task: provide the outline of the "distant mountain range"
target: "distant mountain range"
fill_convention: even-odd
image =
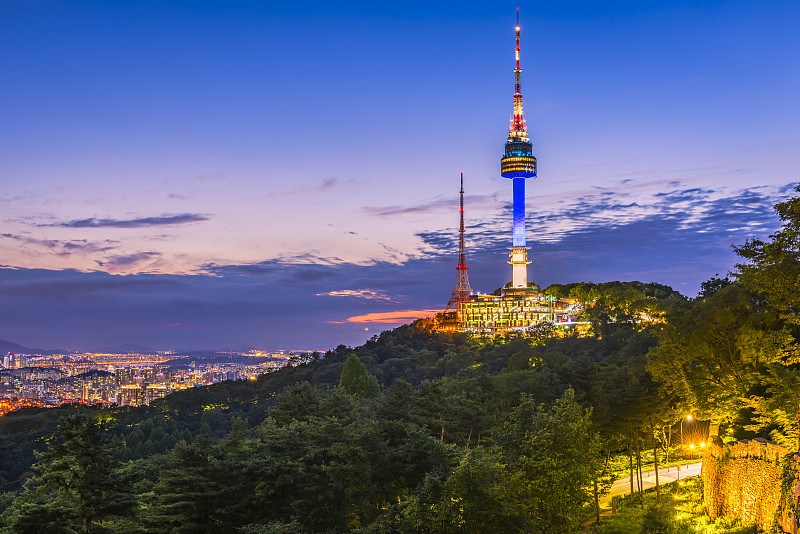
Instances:
[[[40,354],[44,355],[59,354],[67,354],[76,352],[62,349],[45,349],[29,348],[13,342],[4,340],[0,340],[0,356],[10,352],[26,354]],[[153,349],[139,345],[133,344],[120,344],[120,345],[97,348],[87,352],[106,354],[146,354],[155,352]]]
[[[4,355],[10,352],[25,354],[42,354],[46,355],[55,354],[65,354],[70,352],[59,349],[47,349],[49,350],[29,348],[16,343],[4,340],[0,340],[0,355]]]

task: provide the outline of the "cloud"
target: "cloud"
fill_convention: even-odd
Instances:
[[[22,243],[34,245],[51,249],[63,246],[61,241],[55,240],[38,239],[16,234],[5,233],[0,235],[2,237],[14,240]]]
[[[712,194],[716,192],[714,189],[690,188],[691,189],[675,190],[655,193],[654,197],[662,199],[665,201],[674,203],[681,202],[701,202],[707,199]]]
[[[767,237],[779,224],[770,206],[784,197],[774,188],[753,188],[730,192],[722,190],[681,186],[680,181],[655,181],[649,188],[635,182],[619,185],[617,189],[598,189],[573,197],[553,195],[546,203],[535,197],[529,208],[527,227],[532,260],[531,276],[543,284],[581,280],[635,279],[641,276],[657,276],[654,281],[695,287],[711,273],[729,270],[735,261],[729,245],[742,243],[752,235]],[[293,257],[282,257],[251,264],[205,266],[203,271],[216,276],[263,277],[266,283],[316,290],[314,295],[350,297],[351,302],[379,302],[369,291],[384,291],[387,298],[416,301],[424,306],[435,304],[439,292],[446,301],[457,260],[458,234],[454,227],[415,233],[420,242],[418,249],[393,262],[366,262],[360,264],[309,254]],[[474,288],[488,292],[508,281],[507,250],[511,235],[511,206],[507,203],[501,212],[467,226],[467,259]]]
[[[667,191],[657,191],[650,194],[623,188],[613,191],[603,191],[582,195],[575,199],[554,200],[545,204],[534,203],[529,207],[527,220],[528,236],[536,243],[557,243],[573,235],[599,228],[606,232],[640,222],[672,221],[676,229],[692,231],[732,232],[736,230],[759,233],[765,225],[775,225],[775,219],[771,206],[783,197],[779,191],[751,188],[727,193],[719,190],[675,187]],[[507,204],[502,214],[467,229],[467,239],[472,248],[494,248],[499,236],[509,235],[511,226],[511,205]],[[434,251],[454,250],[457,242],[454,231],[418,233],[421,240]]]
[[[250,264],[233,264],[226,265],[206,264],[201,267],[199,272],[221,277],[237,276],[244,277],[260,276],[265,277],[275,277],[283,284],[312,284],[337,277],[337,267],[346,264],[340,258],[326,258],[318,263],[314,257],[307,259],[297,258],[286,258],[272,259]]]
[[[452,230],[448,231],[441,231],[436,231],[420,232],[416,234],[426,246],[428,253],[448,254],[458,250],[458,244],[459,240]],[[469,235],[470,239],[474,239],[478,234],[474,231],[476,227],[472,227],[466,230],[465,235]]]
[[[218,276],[239,275],[243,276],[258,275],[272,276],[277,275],[287,281],[301,281],[316,280],[329,277],[332,271],[339,266],[353,264],[335,256],[322,256],[312,253],[305,253],[296,255],[286,255],[257,262],[242,264],[219,264],[213,263],[203,264],[197,272]],[[367,262],[371,265],[375,262]]]
[[[96,260],[96,262],[99,266],[112,267],[123,267],[150,260],[159,258],[161,254],[157,252],[148,251],[150,252],[140,252],[129,254],[114,255],[103,261]]]
[[[639,187],[583,194],[576,198],[552,198],[546,203],[533,201],[527,220],[529,258],[533,260],[528,277],[541,284],[587,281],[628,280],[639,279],[670,284],[692,296],[699,283],[715,273],[729,271],[737,260],[731,249],[731,244],[741,244],[750,236],[766,237],[780,225],[771,207],[775,202],[785,198],[781,188],[756,187],[732,192],[685,187],[673,182],[668,188],[656,188],[647,193]],[[507,205],[503,212],[467,228],[466,256],[472,288],[488,292],[508,281],[510,273],[505,262],[511,237],[511,206]],[[416,233],[422,244],[419,256],[429,261],[445,262],[456,266],[458,245],[457,230],[451,228]]]
[[[71,251],[94,252],[104,252],[116,249],[117,241],[108,240],[101,242],[91,242],[84,240],[79,240],[77,241],[71,241],[63,242],[62,246],[66,250]],[[113,246],[109,245],[113,242]]]
[[[386,312],[376,312],[350,317],[343,321],[328,321],[329,323],[334,324],[356,323],[361,324],[398,324],[410,322],[417,319],[431,317],[437,313],[441,313],[442,309],[429,309],[425,310],[409,310]]]
[[[316,293],[316,296],[350,297],[368,300],[390,302],[397,302],[396,297],[388,296],[384,290],[358,289],[360,290],[337,290],[320,293]]]
[[[396,206],[398,205],[380,207],[372,206],[363,207],[361,210],[370,215],[384,217],[412,214],[440,213],[448,208],[456,208],[458,205],[458,199],[446,198],[412,206]],[[473,207],[488,204],[496,205],[497,201],[496,196],[492,195],[470,195],[465,197],[465,203]]]
[[[210,220],[210,216],[204,214],[188,213],[170,215],[166,214],[154,217],[148,217],[133,219],[99,219],[95,218],[79,219],[65,222],[49,224],[43,224],[37,226],[52,226],[70,228],[137,228],[148,227],[171,226],[206,221]]]
[[[134,276],[107,275],[99,273],[79,273],[75,271],[52,271],[19,269],[14,271],[33,279],[17,281],[9,278],[8,274],[9,270],[4,270],[4,279],[0,281],[0,295],[18,297],[41,299],[66,299],[78,296],[83,297],[93,293],[124,292],[137,291],[148,288],[157,289],[184,287],[182,283],[173,278],[144,275]]]
[[[54,251],[60,255],[65,255],[77,252],[104,252],[115,249],[118,242],[111,240],[98,241],[78,240],[72,240],[66,241],[50,239],[39,239],[20,234],[2,233],[0,237],[14,240],[20,243],[41,247]]]
[[[283,277],[288,283],[298,283],[302,284],[311,283],[317,283],[336,276],[336,274],[329,269],[315,267],[317,266],[310,265],[310,266],[292,269],[285,273]]]

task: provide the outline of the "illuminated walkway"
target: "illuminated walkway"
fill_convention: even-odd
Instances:
[[[668,484],[688,477],[700,475],[702,465],[702,461],[681,465],[679,471],[677,466],[671,466],[663,468],[659,468],[658,472],[659,476],[659,485]],[[602,508],[610,508],[612,496],[625,495],[630,493],[630,487],[631,477],[629,476],[617,480],[613,483],[610,492],[602,498],[600,504]],[[655,476],[655,470],[642,472],[643,486],[644,489],[655,487],[656,483]],[[634,490],[636,490],[636,481],[634,477]]]
[[[694,463],[680,465],[680,471],[676,465],[658,469],[659,479],[659,486],[672,483],[678,480],[682,480],[688,477],[701,475],[702,461],[698,461]],[[626,495],[630,493],[630,487],[631,477],[629,476],[614,481],[608,494],[600,498],[600,513],[601,517],[611,514],[611,501],[614,496]],[[643,488],[647,489],[655,487],[656,483],[655,478],[655,470],[651,470],[642,472]],[[592,525],[595,521],[595,517],[590,517],[581,523],[581,532],[588,533],[593,531]],[[637,491],[636,482],[634,478],[634,490]]]

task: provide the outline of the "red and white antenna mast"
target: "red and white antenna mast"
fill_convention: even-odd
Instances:
[[[527,134],[523,109],[523,96],[521,92],[520,44],[519,7],[516,11],[516,28],[515,26],[516,38],[515,57],[516,61],[515,70],[515,87],[513,113],[512,115],[509,139],[516,138],[527,138]]]
[[[461,177],[460,202],[459,252],[459,259],[457,267],[457,280],[450,299],[447,306],[448,311],[451,307],[455,306],[457,311],[458,304],[467,301],[472,292],[468,279],[467,271],[468,269],[465,258],[465,238],[464,215],[464,200],[463,177],[463,171]]]

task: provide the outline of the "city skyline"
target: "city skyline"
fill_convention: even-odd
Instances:
[[[491,6],[475,3],[422,5],[308,4],[300,11],[270,4],[172,3],[156,6],[0,2],[0,69],[9,74],[0,94],[8,105],[0,138],[3,219],[0,235],[0,294],[4,302],[0,338],[39,348],[86,349],[129,342],[165,349],[224,348],[234,346],[321,348],[360,343],[377,332],[446,306],[458,257],[458,177],[464,171],[467,255],[473,289],[487,293],[510,280],[506,251],[511,241],[511,191],[498,166],[512,108],[515,8],[520,7],[524,56],[522,68],[528,127],[540,174],[527,185],[529,278],[540,284],[616,280],[661,281],[692,297],[703,280],[731,269],[736,259],[729,246],[767,235],[779,225],[770,205],[790,195],[798,176],[798,46],[792,25],[800,8],[789,2],[657,2],[644,6],[631,2]]]

